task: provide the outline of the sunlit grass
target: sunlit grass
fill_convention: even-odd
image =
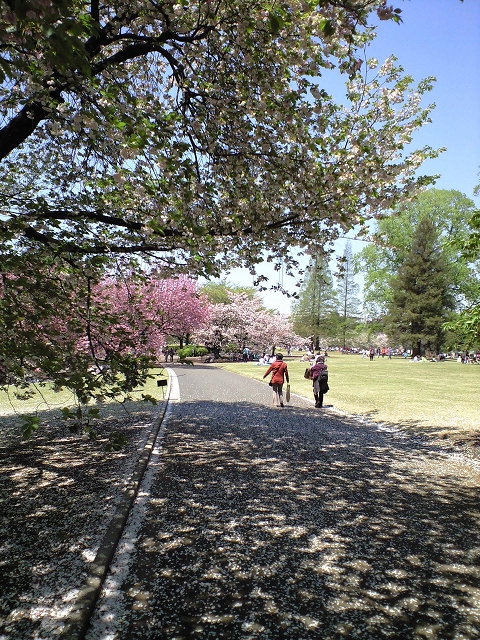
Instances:
[[[72,407],[75,403],[75,398],[72,392],[64,389],[56,393],[51,383],[44,384],[34,384],[30,385],[28,390],[34,392],[30,398],[24,399],[17,397],[17,393],[23,394],[24,390],[18,390],[14,387],[11,387],[7,390],[0,390],[0,416],[32,414],[38,412],[59,409],[66,407]],[[157,380],[159,374],[166,376],[166,374],[163,370],[159,369],[153,369],[149,372],[153,377],[148,379],[143,387],[134,390],[131,395],[132,401],[142,400],[142,394],[149,395],[159,400],[163,398],[162,389],[157,387]],[[121,398],[106,400],[104,404],[121,404]]]
[[[405,427],[416,427],[427,433],[441,437],[468,438],[479,434],[480,428],[479,396],[480,386],[480,365],[463,365],[452,361],[432,363],[415,363],[410,360],[381,358],[375,358],[373,362],[358,355],[342,355],[334,353],[328,359],[330,391],[325,398],[325,403],[350,414],[363,416],[375,422],[390,423]],[[292,392],[313,399],[311,382],[304,379],[303,374],[307,365],[296,358],[290,361],[287,357]],[[228,363],[219,365],[236,373],[261,380],[267,368],[250,363]]]

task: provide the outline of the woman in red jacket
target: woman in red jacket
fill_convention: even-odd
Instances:
[[[273,405],[276,406],[284,407],[283,398],[283,386],[285,378],[288,384],[289,380],[289,376],[287,366],[283,361],[283,355],[279,352],[276,356],[276,361],[271,364],[265,373],[263,377],[264,378],[272,371],[271,384],[273,391]]]

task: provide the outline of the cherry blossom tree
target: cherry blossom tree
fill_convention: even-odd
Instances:
[[[0,301],[0,382],[1,386],[12,385],[25,390],[32,378],[41,384],[45,381],[53,382],[57,388],[65,387],[73,391],[79,403],[84,404],[95,398],[127,394],[144,381],[152,361],[147,346],[140,350],[133,322],[104,295],[99,284],[90,276],[78,273],[77,269],[69,270],[68,262],[59,261],[33,254],[24,256],[24,272],[20,275],[12,274],[7,270],[1,274]]]
[[[140,279],[128,274],[121,279],[112,276],[96,281],[93,276],[68,270],[68,263],[59,271],[57,262],[49,267],[46,260],[40,262],[38,255],[27,255],[24,261],[24,273],[20,276],[9,273],[1,273],[0,284],[0,386],[15,385],[21,397],[30,397],[29,384],[33,379],[40,385],[50,381],[57,388],[69,388],[74,394],[79,406],[86,405],[91,401],[126,396],[145,382],[149,369],[157,359],[169,334],[185,339],[207,319],[210,306],[206,297],[199,294],[196,282],[184,276],[164,281],[152,273],[148,279]]]
[[[277,346],[286,346],[302,343],[303,339],[295,334],[287,316],[266,310],[260,298],[252,297],[245,293],[237,294],[229,291],[230,302],[213,305],[210,310],[209,321],[204,327],[195,334],[195,339],[209,348],[218,356],[224,348],[232,344],[239,352],[246,346],[262,352],[266,351],[273,352]]]
[[[83,312],[74,331],[93,330],[93,309],[116,328],[110,339],[135,379],[138,368],[132,348],[126,346],[136,325],[118,324],[114,308],[93,305],[94,289],[107,274],[150,272],[154,267],[160,277],[214,275],[235,265],[247,265],[254,274],[265,248],[269,259],[293,270],[292,245],[321,251],[349,228],[366,222],[431,180],[416,174],[424,159],[437,155],[430,147],[406,153],[415,131],[428,121],[431,107],[422,105],[422,97],[431,87],[431,78],[416,86],[392,57],[380,65],[365,54],[373,35],[372,19],[400,19],[394,8],[379,0],[333,0],[317,3],[294,0],[279,4],[258,0],[179,1],[119,0],[113,2],[70,0],[0,0],[0,242],[0,271],[10,284],[0,306],[0,326],[5,330],[0,363],[8,380],[39,366],[48,377],[64,370],[67,382],[78,379],[74,338],[62,342],[55,332],[53,318],[58,311],[67,326],[69,306]],[[45,321],[44,341],[31,330],[18,334],[22,325],[13,321],[7,302],[25,299],[25,327],[38,318]],[[322,84],[322,74],[336,71],[346,78],[346,104],[337,104]],[[97,383],[85,359],[79,388],[93,389]],[[174,329],[187,338],[189,326]]]
[[[142,291],[142,295],[145,299],[154,324],[162,330],[163,334],[178,338],[181,348],[184,342],[189,344],[192,333],[208,321],[211,306],[206,296],[199,293],[199,288],[197,282],[189,277],[181,275],[177,278],[164,279],[152,278]]]
[[[242,316],[243,315],[242,302],[247,306],[251,302],[247,294],[235,294],[228,292],[229,302],[216,304],[212,305],[209,316],[208,322],[195,333],[194,338],[197,343],[203,344],[209,349],[219,358],[221,352],[227,345],[234,344],[239,350],[244,348],[248,335]]]
[[[92,293],[92,306],[96,309],[90,313],[90,324],[85,331],[90,350],[96,354],[97,360],[108,364],[110,356],[127,351],[134,356],[155,359],[159,357],[168,337],[173,336],[187,343],[193,332],[207,322],[210,314],[210,305],[206,297],[200,294],[197,282],[181,274],[178,278],[162,279],[155,274],[151,274],[148,278],[139,279],[131,276],[121,279],[111,277],[103,280],[94,287]],[[100,311],[106,309],[111,314],[109,323],[105,323]]]
[[[399,18],[391,6],[377,0],[337,0],[316,4],[296,0],[277,6],[260,0],[177,3],[170,0],[127,2],[28,0],[14,6],[4,0],[0,5],[0,32],[5,36],[0,64],[4,77],[0,100],[3,126],[0,130],[3,235],[16,240],[19,247],[37,244],[75,256],[135,254],[159,258],[165,266],[194,273],[215,274],[230,264],[256,265],[260,251],[267,245],[272,259],[288,261],[291,245],[321,245],[394,203],[427,180],[414,174],[424,159],[436,154],[428,148],[402,156],[415,131],[428,119],[430,108],[421,108],[421,96],[432,86],[429,78],[416,88],[392,57],[382,65],[365,58],[364,48],[373,35],[366,27],[371,13],[383,19]],[[347,79],[347,106],[336,104],[321,85],[322,71],[336,67]]]
[[[263,343],[271,354],[274,354],[277,348],[287,349],[293,347],[298,347],[304,344],[305,340],[294,331],[292,323],[288,315],[279,313],[267,311],[264,315],[264,334]]]

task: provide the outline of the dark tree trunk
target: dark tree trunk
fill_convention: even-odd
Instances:
[[[13,150],[20,146],[32,133],[41,121],[46,118],[49,114],[39,103],[31,103],[24,106],[12,119],[7,125],[0,130],[0,159],[5,158]],[[50,97],[58,102],[62,101],[60,91],[52,92]]]

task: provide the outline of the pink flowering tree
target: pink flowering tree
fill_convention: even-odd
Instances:
[[[228,345],[236,345],[239,349],[243,347],[248,336],[244,320],[244,310],[242,307],[242,302],[246,302],[250,300],[246,294],[233,294],[228,291],[229,302],[211,305],[208,322],[196,331],[194,338],[199,344],[203,344],[209,349],[218,357],[221,351],[225,349]]]
[[[108,296],[101,295],[101,288],[91,274],[69,270],[68,262],[63,263],[62,271],[46,255],[31,254],[25,257],[23,274],[18,276],[6,271],[0,274],[0,309],[1,315],[0,364],[0,384],[4,389],[12,386],[16,397],[28,399],[33,393],[31,382],[38,390],[42,385],[52,383],[55,389],[67,388],[74,394],[76,407],[74,411],[65,410],[71,429],[78,432],[87,427],[90,436],[95,437],[89,425],[89,419],[98,415],[98,407],[88,406],[91,401],[122,397],[127,399],[133,390],[144,383],[153,360],[146,350],[142,353],[137,349],[138,342],[128,318],[118,311]],[[39,415],[29,415],[24,418],[23,433],[25,437],[31,436],[39,426]],[[113,432],[110,443],[112,447],[121,446]]]
[[[92,352],[99,354],[108,362],[111,354],[117,354],[127,351],[134,356],[147,356],[155,359],[165,341],[165,334],[160,323],[155,323],[152,310],[154,305],[144,293],[145,284],[130,278],[124,279],[107,278],[98,283],[94,289],[92,298],[95,311],[92,315],[91,324],[88,337]],[[98,321],[101,316],[98,312],[102,309],[110,309],[113,321],[107,328],[103,323]]]
[[[209,321],[204,327],[195,334],[195,338],[213,351],[217,356],[229,345],[234,346],[237,351],[241,351],[246,346],[261,352],[267,351],[274,352],[276,347],[281,346],[285,347],[299,343],[303,340],[293,332],[292,326],[287,316],[265,310],[262,300],[257,297],[252,297],[247,294],[229,292],[229,302],[213,305],[210,310]]]
[[[164,336],[169,335],[178,339],[181,347],[185,344],[189,344],[193,333],[208,321],[211,306],[206,296],[200,294],[198,285],[196,281],[186,276],[181,275],[177,278],[162,279],[157,277],[150,279],[148,283],[142,287],[143,307],[150,317],[153,324]]]
[[[294,332],[292,323],[287,315],[274,312],[268,312],[264,313],[265,332],[266,343],[270,345],[270,353],[275,353],[276,349],[285,349],[299,346],[304,343],[304,339]]]
[[[199,294],[196,282],[184,276],[164,280],[155,275],[145,280],[132,277],[95,279],[87,274],[68,273],[68,263],[62,273],[46,261],[40,262],[38,254],[25,257],[24,273],[20,276],[8,273],[0,273],[0,307],[3,337],[0,341],[0,386],[15,385],[20,396],[28,397],[31,379],[37,383],[52,382],[56,388],[68,388],[73,392],[80,408],[86,407],[90,401],[127,396],[145,382],[149,369],[158,358],[169,334],[187,340],[194,330],[207,321],[210,306],[207,299]],[[31,435],[34,423],[30,422],[26,434]],[[14,334],[15,340],[7,339]]]
[[[184,342],[188,344],[192,333],[206,322],[209,316],[210,305],[206,297],[199,294],[197,282],[183,275],[177,278],[163,279],[154,274],[145,280],[137,281],[133,279],[119,280],[108,279],[99,284],[95,291],[95,298],[98,304],[109,304],[117,317],[119,322],[112,326],[108,334],[100,333],[96,334],[95,340],[104,350],[113,348],[118,351],[123,345],[137,355],[149,356],[158,358],[169,335],[177,337],[182,347]]]

